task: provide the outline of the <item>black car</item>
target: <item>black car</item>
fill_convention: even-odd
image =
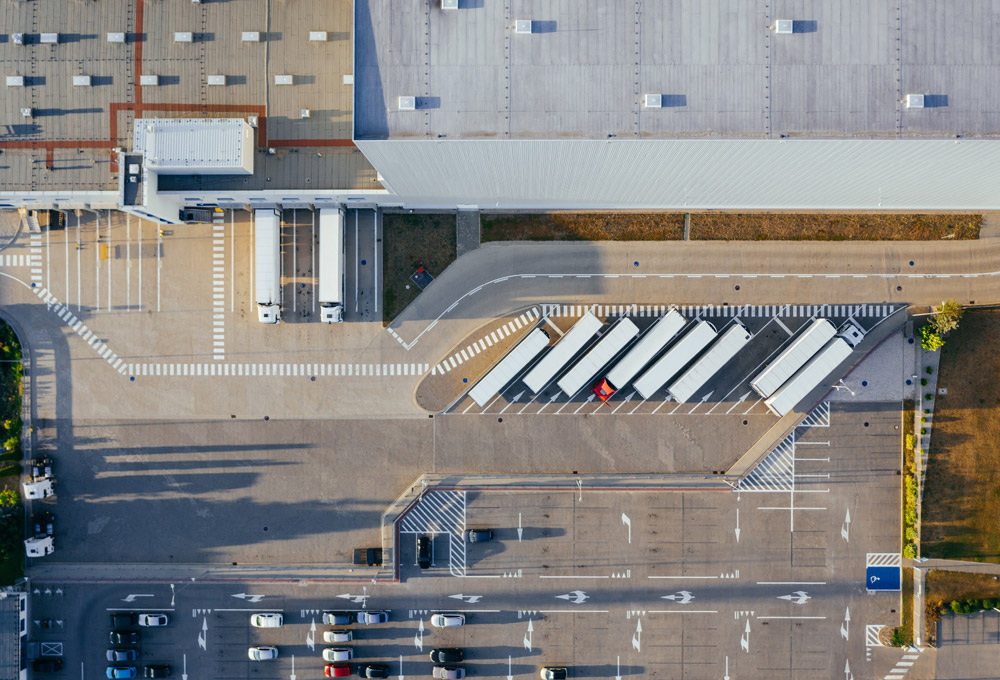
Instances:
[[[118,612],[110,614],[110,625],[112,628],[116,628],[136,625],[138,619],[136,614],[132,612]]]
[[[118,662],[135,661],[137,657],[136,650],[132,648],[120,649],[108,649],[106,653],[107,662]]]
[[[323,623],[329,625],[349,625],[355,622],[355,615],[353,612],[337,611],[323,612]]]
[[[358,673],[359,677],[373,679],[384,679],[389,677],[389,666],[382,664],[360,664],[358,668]]]
[[[33,670],[37,672],[57,672],[61,670],[63,666],[63,661],[59,658],[40,658],[34,660],[32,664]]]
[[[109,633],[109,640],[112,645],[122,645],[137,644],[139,639],[139,632],[123,630],[114,630]]]
[[[433,663],[451,663],[462,662],[464,659],[464,650],[461,648],[438,648],[430,651],[430,658]]]
[[[431,566],[430,545],[430,539],[426,536],[420,536],[417,540],[417,558],[418,564],[421,569],[425,569]]]
[[[164,664],[153,664],[144,666],[143,674],[145,678],[165,678],[171,676],[171,666]]]
[[[493,534],[492,530],[488,529],[470,529],[466,531],[466,537],[468,542],[483,542],[492,540]]]

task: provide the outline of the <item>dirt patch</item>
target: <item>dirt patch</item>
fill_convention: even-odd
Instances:
[[[949,335],[943,348],[939,371],[939,386],[947,389],[947,395],[937,397],[922,512],[921,553],[925,557],[958,558],[1000,563],[1000,472],[1000,382],[1000,310],[968,310],[958,330]]]
[[[951,612],[951,602],[967,603],[971,601],[981,604],[983,599],[1000,600],[1000,582],[995,575],[933,569],[929,571],[926,578],[925,609],[925,629],[928,643],[933,644],[936,640],[937,621],[942,617],[942,611]]]
[[[944,215],[895,214],[691,213],[690,238],[694,240],[911,240],[978,239],[983,215],[948,214]],[[680,240],[684,234],[684,213],[585,213],[556,212],[544,214],[482,215],[482,241],[531,240]]]
[[[383,213],[383,325],[387,325],[418,296],[421,290],[409,278],[421,265],[436,278],[457,258],[456,214],[452,213],[444,214],[413,214]]]
[[[558,213],[511,215],[481,215],[482,241],[537,240],[587,240],[645,241],[676,240],[683,239],[684,213]]]
[[[983,215],[859,214],[769,214],[763,213],[739,214],[700,213],[691,215],[690,239],[695,240],[937,240],[945,238],[966,239],[978,239]]]

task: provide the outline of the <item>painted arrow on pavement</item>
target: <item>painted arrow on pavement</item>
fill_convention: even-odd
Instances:
[[[841,635],[845,640],[849,640],[849,624],[851,620],[849,609],[848,607],[846,610],[844,622],[841,627]]]
[[[349,600],[355,604],[362,603],[367,599],[367,595],[357,595],[345,594],[341,594],[336,596],[336,597]]]
[[[239,593],[237,594],[233,594],[232,597],[243,599],[249,602],[254,603],[260,602],[265,596],[263,595],[251,595],[244,593]]]
[[[780,596],[776,599],[783,599],[792,602],[797,605],[803,604],[811,598],[805,591],[797,591],[791,594]]]
[[[574,604],[580,604],[590,598],[584,591],[576,590],[567,594],[557,595],[557,599],[562,599],[570,601]]]
[[[846,512],[846,516],[841,531],[842,536],[844,540],[849,542],[849,535],[851,519],[849,509]]]
[[[207,623],[207,617],[203,617],[203,623],[202,630],[198,636],[198,641],[199,647],[203,650],[207,650],[207,632],[208,628]]]
[[[632,639],[632,646],[637,652],[641,652],[641,633],[642,631],[641,620],[638,620],[637,623],[636,632]]]
[[[130,603],[134,602],[138,598],[149,598],[154,597],[154,594],[129,594],[127,597],[122,599],[122,601]]]
[[[662,596],[662,599],[666,599],[674,601],[680,604],[686,604],[692,601],[694,597],[690,592],[686,591],[679,591],[678,593],[670,595]]]
[[[523,640],[524,646],[528,651],[532,651],[532,641],[533,623],[530,618],[529,621],[526,635],[525,635]]]
[[[470,595],[456,594],[448,596],[448,597],[461,600],[470,604],[477,603],[481,600],[482,596],[476,595]]]

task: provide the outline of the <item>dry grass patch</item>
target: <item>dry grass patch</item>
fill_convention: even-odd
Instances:
[[[409,278],[420,265],[424,267],[436,278],[457,258],[457,228],[455,214],[409,214],[383,213],[383,324],[387,325],[420,294],[420,290]]]
[[[587,240],[646,241],[675,240],[683,238],[684,213],[556,213],[540,214],[494,215],[483,214],[481,218],[482,241],[537,240]]]
[[[935,642],[937,623],[941,616],[942,609],[950,611],[950,603],[954,601],[962,602],[1000,599],[1000,582],[994,575],[967,572],[949,571],[933,569],[927,573],[925,584],[925,629],[929,644]]]
[[[939,374],[939,385],[947,388],[948,394],[940,398],[934,410],[934,422],[922,513],[921,554],[926,557],[959,558],[993,562],[1000,561],[1000,457],[1000,316],[1000,310],[970,310],[965,315],[958,330],[949,335],[943,348]]]
[[[983,215],[843,214],[765,214],[693,213],[691,217],[690,239],[695,240],[936,240],[944,238],[978,239]]]

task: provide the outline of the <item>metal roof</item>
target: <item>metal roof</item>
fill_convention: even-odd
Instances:
[[[134,131],[134,152],[145,154],[145,162],[150,169],[165,173],[196,174],[202,172],[236,174],[252,174],[254,129],[243,119],[165,119],[140,119],[135,120]]]

